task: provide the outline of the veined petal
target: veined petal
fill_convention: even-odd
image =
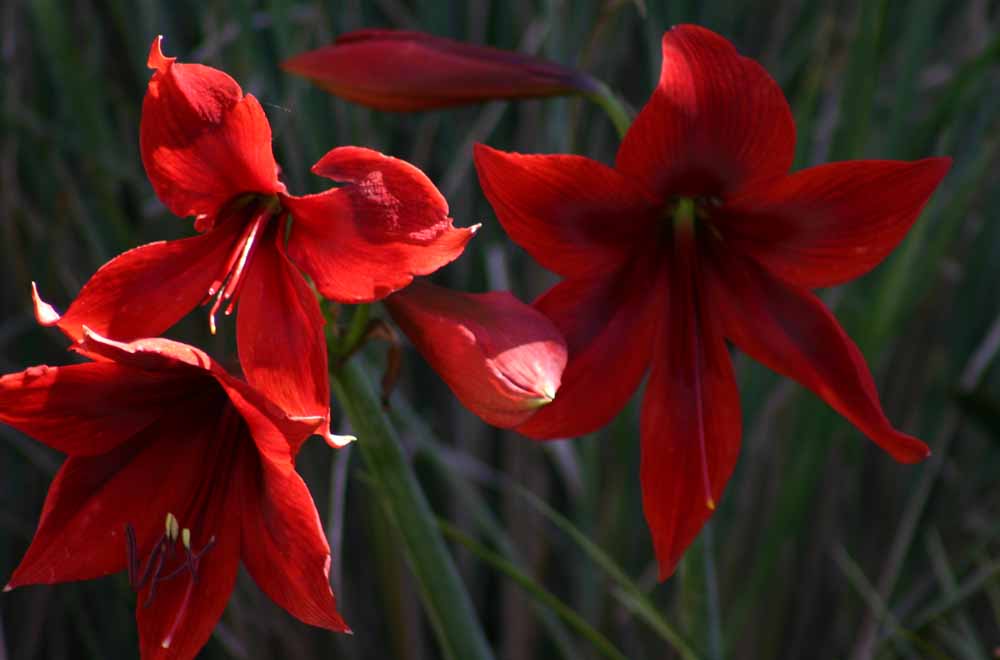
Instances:
[[[906,234],[951,166],[950,158],[931,158],[914,162],[866,160],[832,163],[811,168],[755,186],[721,207],[715,223],[735,248],[747,252],[782,279],[807,288],[830,286],[851,280],[873,269],[894,249]]]
[[[393,317],[420,352],[445,381],[463,404],[489,424],[506,428],[523,422],[556,396],[567,357],[565,340],[551,321],[539,312],[505,292],[474,294],[453,291],[422,281],[417,281],[384,301]]]
[[[237,334],[240,361],[248,383],[281,408],[291,417],[315,417],[324,421],[324,430],[328,424],[330,402],[327,355],[324,328],[325,323],[316,298],[301,274],[287,259],[281,245],[283,227],[273,226],[268,231],[250,265],[238,307]]]
[[[327,153],[313,168],[314,173],[348,184],[319,194],[300,197],[282,197],[294,220],[287,250],[290,258],[311,276],[320,292],[329,299],[349,303],[372,302],[408,285],[416,275],[426,275],[457,258],[478,227],[454,229],[444,198],[430,180],[417,168],[403,161],[363,148],[342,146]]]
[[[144,98],[140,131],[140,146],[143,163],[153,187],[161,201],[177,216],[215,215],[226,202],[243,193],[274,194],[286,190],[277,177],[277,166],[272,154],[270,125],[258,101],[251,95],[244,96],[240,86],[223,71],[198,64],[182,64],[164,56],[160,48],[162,37],[157,37],[151,47],[147,66],[155,70]]]
[[[702,270],[695,261],[693,236],[679,236],[669,269],[669,283],[665,290],[667,312],[658,328],[651,371],[641,411],[641,480],[644,513],[652,534],[662,580],[670,576],[684,552],[713,513],[736,464],[741,440],[741,418],[739,396],[727,347],[714,312],[704,294]]]
[[[630,258],[631,252],[650,236],[660,204],[641,187],[607,166],[584,157],[567,155],[526,155],[502,152],[478,143],[474,149],[475,163],[482,189],[508,235],[543,266],[566,277],[580,276],[616,268]]]
[[[340,632],[351,632],[338,612],[329,580],[330,552],[314,502],[305,484],[296,472],[288,466],[279,466],[263,459],[260,470],[244,474],[239,498],[241,509],[242,559],[250,574],[264,592],[276,603],[303,622]]]
[[[159,420],[164,414],[165,406],[181,404],[193,395],[189,379],[169,374],[153,374],[110,362],[95,362],[61,367],[36,366],[21,372],[0,377],[0,421],[16,428],[53,449],[75,456],[91,456],[108,452]]]
[[[552,96],[593,91],[595,85],[585,74],[547,61],[519,53],[466,43],[418,32],[368,29],[341,35],[333,45],[297,55],[281,64],[286,71],[308,78],[330,93],[379,110],[413,111],[501,99]]]
[[[924,443],[893,428],[883,413],[872,377],[861,353],[820,300],[806,289],[784,282],[749,259],[732,253],[713,259],[717,272],[711,279],[720,319],[727,337],[750,356],[777,372],[797,381],[814,392],[900,462],[913,463],[926,458],[930,452]]]
[[[205,418],[223,400],[221,392],[192,392],[192,398],[183,415],[170,414],[170,408],[164,408],[162,416],[126,442],[101,455],[70,457],[60,469],[50,487],[36,533],[28,550],[8,584],[12,587],[33,584],[46,584],[95,578],[122,570],[126,567],[126,545],[124,530],[126,523],[134,525],[140,547],[149,547],[162,531],[166,514],[172,512],[179,516],[185,514],[202,478],[206,437]]]
[[[795,129],[790,109],[779,86],[758,63],[739,54],[731,43],[721,36],[699,26],[680,25],[666,32],[662,39],[663,61],[659,85],[625,136],[616,158],[616,169],[645,185],[649,191],[663,199],[676,195],[689,197],[726,195],[755,181],[785,175],[794,159]]]
[[[196,307],[217,275],[218,264],[224,261],[231,242],[231,232],[224,227],[202,235],[174,241],[152,243],[127,251],[103,265],[84,286],[61,319],[50,314],[40,319],[48,325],[56,324],[71,340],[78,341],[83,337],[83,325],[101,334],[123,341],[159,335]],[[36,309],[45,303],[36,298]]]
[[[534,303],[536,308],[551,319],[565,337],[569,351],[569,360],[556,398],[516,429],[530,438],[543,439],[573,437],[592,432],[609,422],[625,405],[638,386],[649,364],[659,309],[648,302],[656,296],[649,289],[657,287],[655,265],[640,259],[614,273],[603,273],[587,278],[568,279],[556,285]]]

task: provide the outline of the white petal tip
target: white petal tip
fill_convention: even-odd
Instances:
[[[3,594],[11,591],[15,588],[9,584],[6,584],[2,590]]]
[[[349,435],[335,435],[331,433],[326,433],[324,436],[325,441],[332,447],[339,449],[345,447],[358,439],[355,436]]]
[[[49,304],[42,300],[38,292],[36,282],[31,282],[32,290],[32,296],[35,318],[39,324],[46,327],[56,325],[62,316]]]

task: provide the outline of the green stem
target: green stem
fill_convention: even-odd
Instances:
[[[379,492],[383,497],[391,520],[402,540],[403,548],[420,589],[426,612],[442,648],[444,657],[456,660],[492,660],[493,656],[479,623],[474,616],[474,609],[438,528],[437,521],[404,453],[398,438],[364,372],[356,359],[343,365],[332,377],[332,386],[359,439],[356,444]]]
[[[631,125],[633,118],[631,113],[619,97],[603,82],[593,79],[593,83],[596,88],[594,92],[587,94],[586,98],[598,105],[606,114],[615,126],[619,138],[623,138]]]
[[[357,346],[362,339],[366,329],[370,315],[370,304],[362,304],[356,306],[345,334],[338,343],[337,347],[339,355],[344,356],[349,355]]]

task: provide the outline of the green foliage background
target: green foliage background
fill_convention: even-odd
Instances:
[[[697,22],[722,33],[771,71],[789,98],[798,126],[797,167],[850,158],[954,157],[954,167],[911,235],[883,265],[856,283],[823,293],[873,366],[889,419],[930,443],[935,457],[920,466],[899,466],[813,397],[741,356],[737,360],[746,423],[742,457],[716,516],[671,580],[659,586],[638,492],[638,429],[634,404],[604,431],[580,440],[539,444],[485,426],[462,409],[417,354],[410,352],[392,410],[419,475],[445,528],[489,639],[498,658],[989,658],[1000,641],[1000,375],[995,357],[1000,341],[1000,173],[1000,6],[988,0],[773,1],[516,1],[170,2],[11,0],[0,5],[0,371],[72,361],[58,332],[37,330],[30,311],[29,282],[62,310],[102,262],[141,243],[191,234],[190,222],[171,217],[154,196],[140,163],[137,135],[149,43],[164,33],[166,54],[224,69],[260,99],[273,125],[275,151],[293,193],[324,189],[308,168],[333,145],[360,144],[408,159],[426,171],[448,197],[457,225],[485,224],[465,256],[437,278],[470,291],[508,287],[530,300],[554,280],[505,238],[471,170],[471,143],[478,140],[509,151],[581,153],[610,163],[618,143],[612,126],[599,111],[579,100],[530,101],[407,115],[377,113],[334,99],[277,69],[280,60],[361,27],[396,26],[532,52],[591,71],[640,107],[659,75],[659,37],[672,23]],[[333,582],[354,637],[334,636],[298,623],[266,599],[245,574],[203,658],[435,658],[440,656],[392,527],[353,449],[334,453],[314,439],[300,455],[299,468],[311,486],[334,548]],[[20,589],[0,597],[0,658],[117,658],[137,655],[133,594],[121,575],[96,582]],[[28,545],[59,456],[7,427],[0,427],[0,574],[9,574]],[[235,363],[231,320],[212,338],[200,311],[169,333]],[[375,345],[364,356],[376,371],[385,351]]]

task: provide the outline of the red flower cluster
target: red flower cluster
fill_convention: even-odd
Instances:
[[[511,154],[477,144],[474,157],[481,185],[509,236],[544,266],[566,278],[534,303],[566,336],[570,358],[556,400],[518,427],[523,434],[540,439],[576,436],[602,427],[621,409],[649,371],[641,415],[643,504],[664,579],[672,573],[681,555],[711,515],[736,464],[741,436],[739,399],[726,339],[769,367],[811,389],[899,461],[918,462],[930,453],[921,441],[893,429],[883,413],[863,356],[810,288],[841,284],[872,269],[900,242],[947,171],[951,159],[935,158],[915,162],[863,161],[833,163],[790,174],[795,142],[794,119],[779,87],[758,63],[741,55],[720,35],[686,24],[664,34],[661,81],[620,145],[614,169],[580,156]]]
[[[143,657],[193,657],[204,644],[225,607],[241,560],[267,595],[302,621],[338,631],[349,630],[337,611],[328,578],[330,554],[311,496],[294,469],[294,459],[305,437],[318,432],[336,447],[354,438],[329,433],[330,394],[324,319],[304,272],[324,297],[347,304],[379,300],[457,258],[477,228],[454,229],[445,199],[420,170],[405,162],[357,146],[332,149],[312,169],[344,185],[313,196],[289,195],[272,154],[270,126],[258,101],[222,71],[165,57],[156,38],[147,61],[153,72],[143,105],[140,140],[143,163],[159,199],[178,216],[193,216],[197,237],[136,247],[102,266],[62,316],[33,290],[36,319],[43,325],[59,327],[92,363],[58,368],[36,367],[0,379],[0,419],[69,456],[51,487],[34,540],[7,587],[93,578],[126,569],[139,597],[137,613]],[[541,313],[505,294],[467,295],[420,283],[412,293],[396,293],[391,310],[468,406],[492,422],[514,426],[553,398],[567,354],[562,336]],[[238,354],[247,383],[232,377],[199,349],[156,337],[200,304],[208,303],[211,332],[218,310],[237,311]]]

